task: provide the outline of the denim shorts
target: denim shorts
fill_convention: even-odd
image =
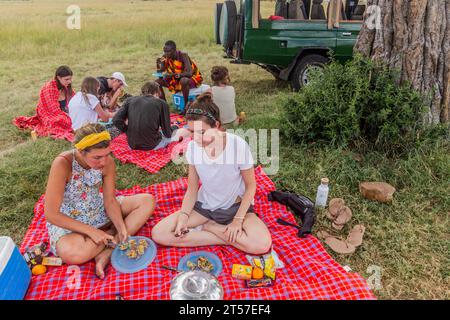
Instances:
[[[214,210],[202,209],[202,202],[196,201],[193,209],[204,217],[223,225],[227,225],[232,222],[241,204],[240,202],[233,204],[230,208],[226,209],[220,209]],[[254,208],[252,204],[247,211],[247,213],[254,212]]]

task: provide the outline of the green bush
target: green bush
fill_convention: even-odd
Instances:
[[[402,151],[415,144],[422,126],[421,122],[424,109],[424,100],[420,93],[414,90],[407,84],[398,85],[397,73],[372,61],[358,56],[344,65],[336,62],[332,62],[320,71],[311,70],[311,82],[299,92],[283,96],[282,103],[285,113],[285,120],[282,125],[283,134],[298,143],[321,142],[338,146],[355,145],[362,141],[374,149],[389,152],[395,152]]]

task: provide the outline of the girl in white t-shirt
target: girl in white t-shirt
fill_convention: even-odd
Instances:
[[[99,81],[93,77],[87,77],[82,80],[81,91],[74,95],[68,104],[69,113],[72,123],[72,127],[74,131],[86,124],[91,123],[97,123],[100,118],[101,121],[108,122],[114,115],[114,114],[103,109],[97,96],[100,85]]]
[[[212,102],[211,93],[206,93],[199,96],[187,111],[186,116],[189,129],[193,135],[193,140],[189,143],[185,155],[189,165],[188,182],[188,187],[182,203],[181,209],[160,221],[152,230],[153,240],[162,245],[170,246],[189,247],[211,245],[231,245],[245,252],[252,254],[263,254],[269,251],[271,247],[271,238],[269,230],[254,212],[253,203],[256,190],[256,183],[252,156],[250,148],[246,141],[238,136],[221,130],[220,113],[218,107]],[[198,188],[201,180],[202,186]]]

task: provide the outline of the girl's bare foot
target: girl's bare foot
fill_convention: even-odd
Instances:
[[[95,267],[96,276],[103,280],[105,276],[105,269],[109,263],[110,261],[111,255],[113,250],[109,248],[106,248],[99,254],[95,257],[96,266]]]

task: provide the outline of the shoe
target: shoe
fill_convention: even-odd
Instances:
[[[363,236],[365,232],[365,228],[364,225],[355,225],[352,229],[347,237],[346,242],[356,247],[360,246],[362,244]]]
[[[346,255],[351,254],[355,252],[356,248],[355,246],[337,237],[331,235],[325,231],[320,231],[317,233],[317,237],[327,244],[333,251],[339,254]]]

